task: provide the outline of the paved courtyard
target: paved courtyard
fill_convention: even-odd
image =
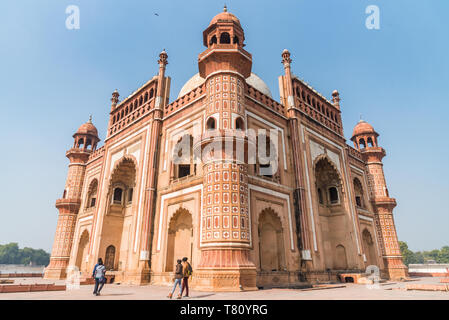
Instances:
[[[429,291],[408,291],[404,290],[406,284],[438,284],[440,278],[416,278],[412,282],[389,282],[381,284],[379,289],[369,289],[365,285],[349,284],[343,284],[345,287],[315,290],[286,289],[269,289],[250,292],[202,292],[191,290],[190,297],[184,300],[324,300],[369,300],[373,299],[386,300],[406,300],[413,299],[426,300],[430,299],[449,300],[449,292]],[[107,284],[103,289],[101,296],[92,296],[93,285],[82,285],[79,290],[61,291],[36,292],[18,293],[0,293],[0,300],[117,300],[154,300],[165,299],[171,287],[161,286],[135,286],[111,284]],[[15,279],[15,284],[23,283],[21,284],[40,282],[50,283],[55,281],[28,279]],[[57,281],[56,284],[65,282]]]

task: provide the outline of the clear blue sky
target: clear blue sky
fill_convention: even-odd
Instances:
[[[183,84],[197,71],[197,56],[202,50],[202,33],[214,15],[222,10],[224,0],[156,1],[5,0],[0,2],[0,107],[1,111],[0,140],[0,243],[15,241],[20,245],[51,250],[58,213],[53,204],[62,194],[66,177],[68,160],[64,152],[73,144],[72,135],[91,113],[103,141],[106,131],[111,94],[117,87],[122,99],[156,74],[158,54],[165,47],[169,56],[168,75],[172,77],[171,101],[175,98]],[[283,72],[280,54],[285,47],[292,52],[293,72],[328,98],[335,88],[340,91],[345,135],[348,139],[361,114],[381,134],[380,143],[386,150],[385,171],[390,194],[398,200],[395,216],[399,239],[407,242],[412,250],[426,250],[449,245],[448,130],[449,102],[449,1],[373,0],[299,1],[226,0],[229,11],[237,15],[245,30],[247,50],[253,54],[253,69],[269,86],[275,98],[279,98],[277,77]],[[374,3],[380,7],[380,30],[368,30],[365,26],[365,7]],[[65,9],[70,3],[80,7],[80,30],[67,30]]]

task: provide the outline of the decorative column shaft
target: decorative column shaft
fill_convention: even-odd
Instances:
[[[367,163],[369,189],[371,201],[375,212],[375,220],[378,239],[381,239],[381,245],[382,253],[387,273],[389,278],[395,280],[408,277],[407,267],[404,265],[399,246],[393,214],[393,210],[396,205],[396,200],[389,197],[388,191],[386,184],[383,168],[382,159],[385,155],[384,149],[379,147],[371,147],[363,150],[362,153]]]
[[[73,239],[76,223],[76,219],[81,203],[81,193],[84,180],[86,164],[90,153],[82,149],[72,148],[67,152],[67,156],[70,160],[69,168],[63,198],[56,200],[56,206],[59,211],[59,215],[56,232],[49,265],[45,270],[44,278],[53,279],[63,279],[65,278],[74,239]]]
[[[235,130],[235,122],[238,117],[245,118],[244,94],[245,90],[245,79],[238,74],[223,72],[209,76],[206,81],[207,100],[206,115],[206,125],[211,121],[215,121],[215,128],[206,129],[200,140],[203,158],[203,193],[201,223],[201,259],[198,268],[202,272],[204,286],[217,287],[223,290],[255,289],[255,267],[249,258],[250,241],[251,237],[250,226],[250,214],[248,208],[248,169],[246,149],[248,141],[243,130]],[[238,148],[243,148],[244,156],[240,159],[238,155]],[[227,144],[231,146],[226,149]]]

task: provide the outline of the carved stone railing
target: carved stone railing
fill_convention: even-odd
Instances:
[[[257,101],[258,101],[272,110],[276,113],[280,114],[284,116],[285,116],[285,110],[284,106],[258,90],[253,87],[249,85],[247,85],[247,89],[246,94],[251,98]]]
[[[188,93],[180,97],[168,105],[164,107],[164,117],[165,117],[175,112],[184,106],[194,101],[202,96],[206,93],[206,85],[204,82],[203,84],[194,89]]]

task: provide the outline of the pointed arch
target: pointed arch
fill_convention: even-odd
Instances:
[[[165,271],[169,272],[174,270],[176,260],[186,257],[192,262],[193,240],[193,220],[192,215],[189,210],[181,207],[172,215],[168,223],[166,260],[165,267]]]
[[[269,272],[285,270],[286,266],[285,257],[284,230],[282,220],[277,212],[270,207],[268,207],[260,212],[257,223],[258,223],[259,249],[259,264],[260,270]]]
[[[362,245],[366,260],[366,266],[373,265],[377,265],[375,243],[370,231],[366,228],[362,231]]]
[[[132,155],[126,154],[128,155],[125,155],[115,162],[109,178],[109,185],[111,188],[115,177],[119,176],[121,170],[125,167],[132,169],[134,169],[133,179],[133,183],[128,186],[134,186],[136,181],[135,179],[137,175],[138,167],[138,163],[135,157]],[[124,183],[126,181],[120,181]]]
[[[88,190],[87,194],[85,207],[88,208],[92,208],[96,206],[97,204],[98,181],[98,179],[97,178],[93,178],[89,184]]]
[[[220,44],[229,44],[231,43],[231,39],[229,33],[227,32],[223,32],[222,34],[221,32],[220,39]]]
[[[80,239],[79,237],[78,247],[75,265],[77,266],[79,270],[83,270],[83,262],[84,262],[87,255],[87,251],[90,237],[88,232],[89,231],[85,230],[81,233]]]

